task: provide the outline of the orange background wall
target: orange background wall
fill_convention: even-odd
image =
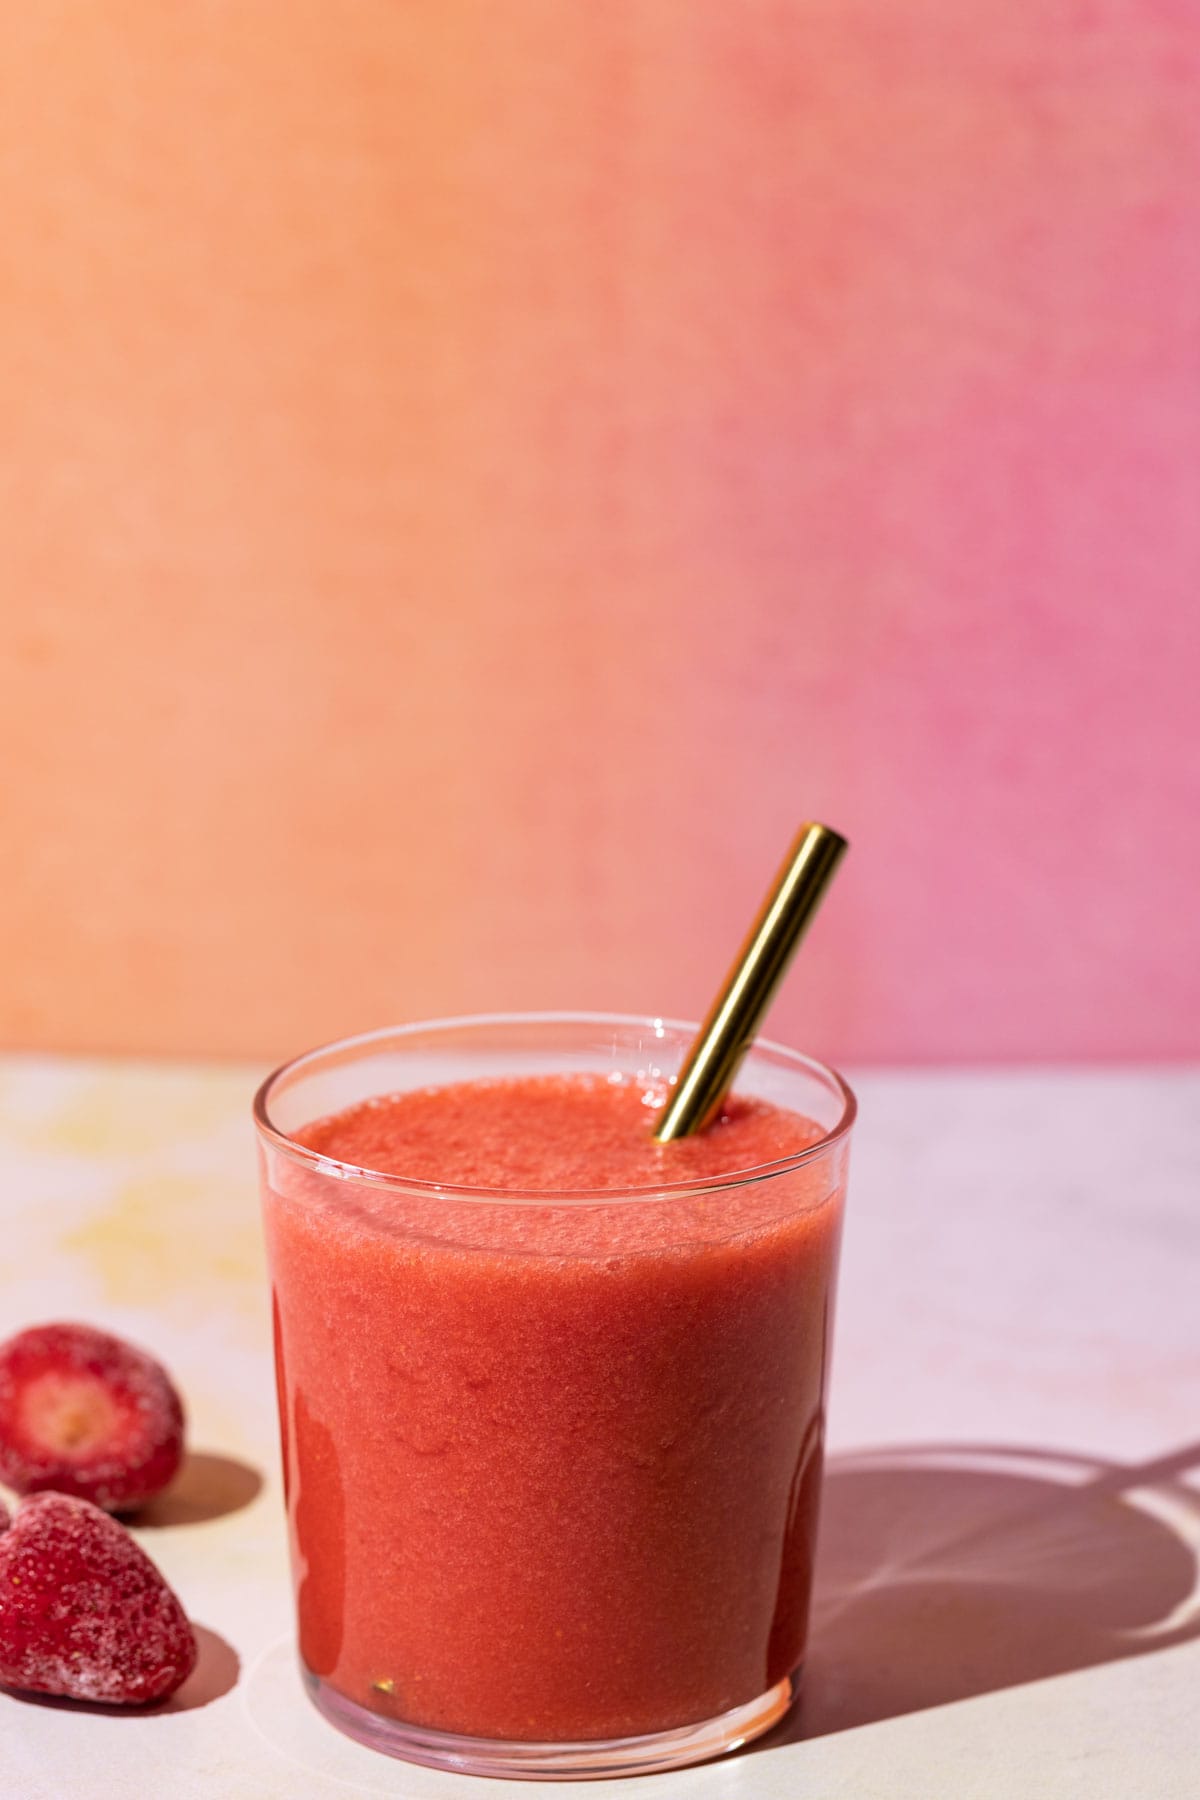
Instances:
[[[458,0],[221,0],[202,6],[44,0],[9,17],[0,83],[0,512],[5,645],[1,1036],[9,1044],[275,1055],[342,1031],[448,1011],[572,1004],[696,1014],[800,816],[827,815],[856,845],[771,1029],[835,1057],[1175,1056],[1200,1053],[1197,579],[1200,575],[1200,81],[1191,4],[718,0],[624,0],[614,7]]]

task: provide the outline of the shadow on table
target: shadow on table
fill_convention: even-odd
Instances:
[[[189,1451],[177,1476],[168,1489],[138,1510],[125,1516],[124,1522],[139,1529],[195,1524],[210,1521],[243,1509],[257,1497],[264,1485],[261,1473],[250,1465],[227,1456],[203,1451]]]
[[[158,1709],[165,1712],[191,1711],[204,1706],[232,1691],[237,1683],[240,1672],[240,1660],[235,1650],[217,1633],[204,1626],[193,1625],[198,1648],[197,1664],[189,1678],[176,1693]]]
[[[1179,1477],[1200,1466],[1200,1442],[1136,1468],[1110,1465],[1051,1452],[996,1446],[933,1446],[833,1458],[827,1468],[809,1658],[799,1709],[758,1748],[810,1738],[1065,1672],[1144,1654],[1200,1635],[1200,1492],[1183,1485]]]

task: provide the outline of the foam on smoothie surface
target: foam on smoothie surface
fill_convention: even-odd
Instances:
[[[653,1120],[666,1095],[663,1083],[580,1074],[478,1080],[377,1097],[298,1131],[297,1140],[317,1153],[364,1169],[430,1183],[548,1193],[636,1188],[703,1180],[790,1158],[818,1141],[822,1132],[812,1121],[754,1098],[730,1096],[720,1117],[707,1131],[663,1146],[652,1138]]]

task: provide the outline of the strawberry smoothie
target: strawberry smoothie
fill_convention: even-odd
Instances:
[[[705,1134],[661,1147],[650,1134],[664,1082],[642,1069],[592,1072],[512,1074],[376,1094],[264,1142],[264,1205],[273,1287],[285,1475],[303,1663],[322,1707],[346,1728],[407,1756],[403,1733],[547,1746],[639,1739],[696,1725],[768,1697],[760,1729],[787,1706],[803,1655],[821,1470],[825,1387],[846,1146],[811,1118],[763,1098],[735,1097]]]

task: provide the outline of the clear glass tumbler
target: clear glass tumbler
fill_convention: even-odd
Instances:
[[[696,1028],[658,1020],[567,1014],[469,1018],[381,1031],[314,1050],[273,1073],[255,1099],[271,1277],[283,1456],[303,1676],[317,1707],[344,1732],[386,1753],[466,1773],[554,1777],[650,1772],[734,1750],[775,1723],[794,1700],[804,1654],[820,1486],[834,1286],[854,1098],[838,1075],[795,1052],[760,1041],[747,1057],[736,1087],[814,1120],[821,1137],[793,1157],[699,1182],[623,1191],[516,1192],[422,1184],[330,1161],[295,1141],[301,1127],[369,1098],[467,1079],[584,1072],[661,1081],[676,1071]]]

